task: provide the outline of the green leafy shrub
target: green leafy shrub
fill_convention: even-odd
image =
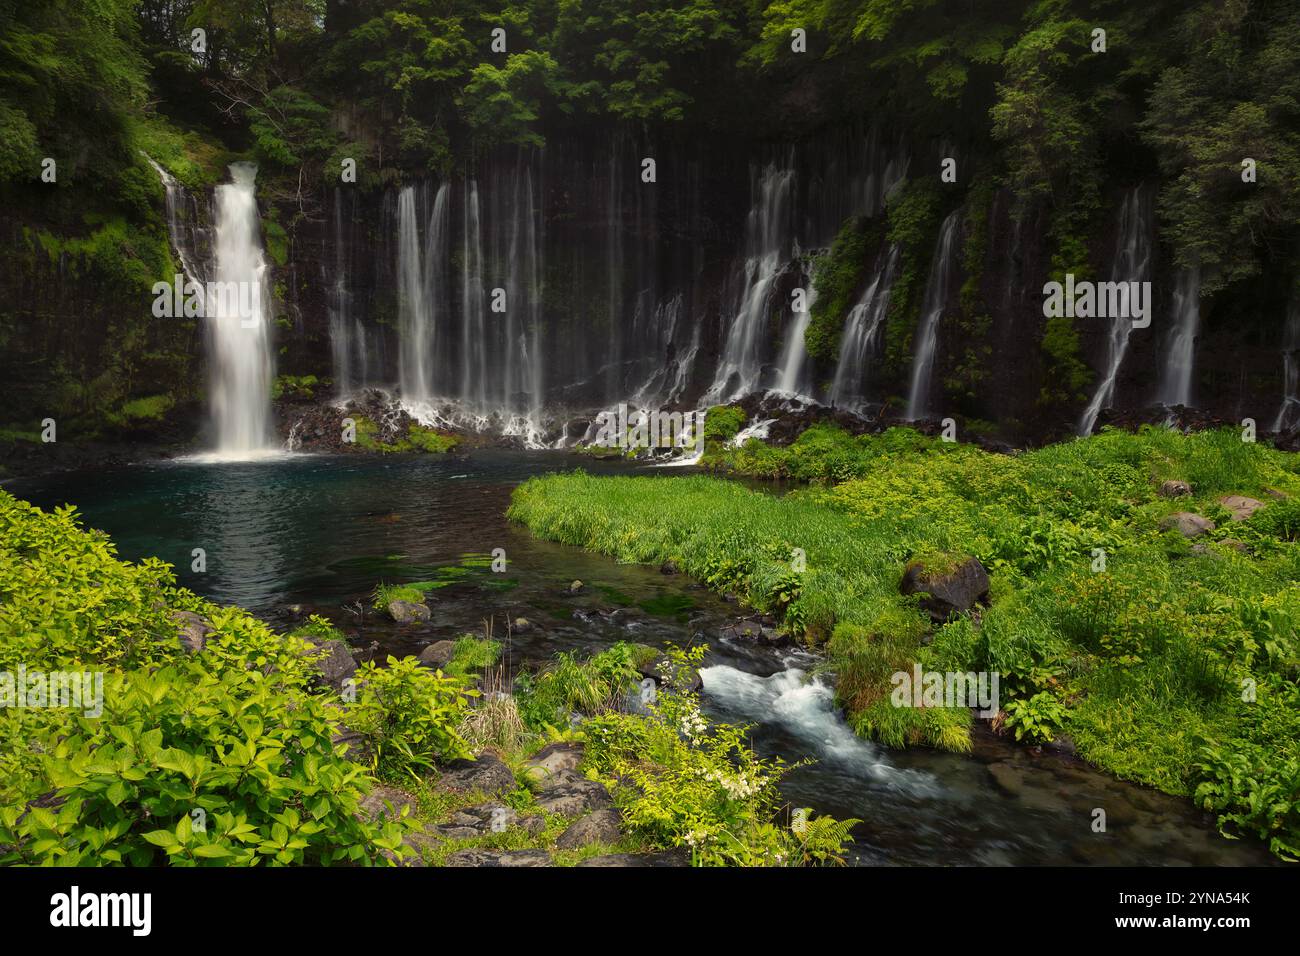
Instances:
[[[465,758],[472,755],[455,729],[466,713],[469,698],[477,695],[477,691],[467,690],[459,679],[435,673],[411,656],[400,660],[389,656],[386,667],[380,668],[372,661],[362,664],[356,673],[357,698],[347,711],[347,727],[365,736],[375,769],[386,778],[398,778],[431,768],[436,760]]]

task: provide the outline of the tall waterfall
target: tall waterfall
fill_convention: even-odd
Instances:
[[[1197,268],[1180,270],[1173,297],[1172,308],[1174,323],[1166,343],[1166,354],[1157,399],[1158,403],[1168,406],[1192,406],[1192,382],[1195,358],[1195,340],[1199,332],[1200,318],[1200,274]]]
[[[914,340],[914,357],[906,416],[908,421],[915,421],[928,413],[934,360],[936,354],[939,322],[947,305],[955,253],[956,239],[961,212],[960,208],[950,213],[943,222],[937,242],[924,296],[920,317]]]
[[[350,248],[344,223],[343,194],[341,190],[335,189],[333,200],[332,238],[334,246],[334,267],[332,276],[328,277],[330,291],[328,299],[329,323],[333,374],[338,394],[347,399],[364,381],[365,373],[363,340],[364,330],[353,317],[350,288],[348,283],[350,264],[348,257]]]
[[[1152,262],[1151,211],[1150,191],[1141,186],[1132,189],[1122,204],[1116,246],[1112,261],[1111,280],[1119,282],[1149,281]],[[1122,308],[1119,314],[1112,317],[1108,333],[1105,372],[1092,398],[1082,415],[1077,432],[1080,436],[1090,435],[1101,410],[1113,401],[1117,378],[1128,348],[1133,321]]]
[[[266,305],[269,300],[266,264],[260,242],[260,223],[254,189],[257,166],[251,163],[235,163],[230,166],[232,181],[215,189],[215,283],[241,290],[239,295],[208,295],[207,320],[211,350],[211,414],[216,434],[218,456],[225,458],[248,458],[271,450],[269,420],[272,361]],[[250,312],[241,307],[239,299],[254,306]]]
[[[846,319],[839,350],[839,358],[828,398],[832,406],[853,407],[862,395],[866,377],[865,373],[878,345],[879,333],[888,310],[891,291],[901,257],[900,247],[896,245],[890,247],[859,301],[854,305]]]
[[[773,286],[778,275],[789,260],[791,251],[791,195],[795,180],[793,168],[772,163],[763,170],[756,191],[758,201],[749,212],[746,229],[746,255],[737,303],[713,382],[706,396],[707,400],[729,400],[757,390],[761,385],[763,348]]]
[[[1300,290],[1293,294],[1289,305],[1283,339],[1284,385],[1282,404],[1273,427],[1274,431],[1287,431],[1300,427]]]

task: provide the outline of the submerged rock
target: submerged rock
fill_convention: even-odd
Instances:
[[[920,605],[936,623],[945,622],[959,614],[971,610],[978,604],[987,604],[990,581],[986,570],[976,557],[966,557],[950,568],[930,570],[923,561],[913,561],[907,566],[900,584],[900,593],[921,595]]]

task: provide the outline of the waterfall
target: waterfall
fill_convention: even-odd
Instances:
[[[1172,308],[1174,323],[1168,342],[1157,402],[1170,407],[1178,405],[1191,406],[1195,351],[1195,341],[1200,326],[1200,306],[1199,302],[1200,274],[1197,268],[1180,270],[1173,297]]]
[[[165,209],[169,238],[176,254],[186,282],[203,282],[207,277],[201,261],[203,255],[200,249],[207,237],[197,223],[197,206],[190,194],[168,171],[145,154],[146,160],[158,175],[164,187],[165,197]]]
[[[398,243],[398,317],[400,334],[399,381],[403,401],[413,403],[427,402],[434,394],[432,363],[437,347],[435,302],[443,284],[434,280],[442,269],[447,257],[448,186],[444,183],[438,189],[425,233],[424,252],[421,248],[420,221],[422,217],[416,186],[409,185],[402,188],[398,201],[399,232]]]
[[[638,407],[677,403],[688,387],[700,347],[701,323],[691,323],[691,338],[688,343],[678,343],[685,306],[683,293],[679,291],[658,303],[654,311],[653,326],[656,331],[655,362],[652,372],[632,397],[631,403]]]
[[[267,269],[260,242],[260,224],[254,188],[257,166],[251,163],[234,163],[229,167],[232,181],[215,189],[215,283],[241,290],[238,296],[208,294],[207,315],[211,353],[211,414],[217,438],[217,454],[224,458],[245,458],[272,450],[269,431],[270,390],[272,367],[269,330],[265,307],[268,300]],[[251,313],[241,308],[240,300],[252,303]]]
[[[961,210],[951,212],[944,221],[938,238],[923,300],[920,319],[915,335],[914,358],[906,417],[910,421],[915,421],[928,413],[933,367],[936,351],[939,321],[947,305],[954,258],[955,242]]]
[[[888,310],[891,290],[901,257],[900,246],[894,245],[889,250],[859,301],[854,305],[846,319],[839,350],[839,358],[829,397],[831,406],[851,406],[864,396],[865,370],[877,348],[879,333]]]
[[[1152,260],[1151,221],[1151,205],[1149,191],[1140,186],[1131,190],[1122,204],[1116,246],[1112,261],[1111,280],[1119,282],[1140,282],[1149,280]],[[1077,433],[1081,436],[1090,435],[1101,410],[1113,401],[1117,378],[1128,348],[1133,321],[1122,308],[1119,314],[1111,317],[1108,331],[1105,373],[1081,418]]]
[[[706,396],[709,401],[730,400],[757,390],[761,386],[762,355],[773,284],[790,257],[790,198],[795,176],[791,166],[778,167],[774,162],[766,167],[756,189],[757,201],[750,210],[746,228],[746,254],[738,301],[728,332],[717,371]]]
[[[461,376],[460,398],[465,405],[481,413],[486,410],[486,393],[487,375],[483,300],[481,222],[477,180],[467,179],[464,185],[464,228],[462,238],[461,290],[462,297],[461,354],[460,372]]]
[[[809,270],[803,273],[802,287],[806,290],[805,307],[787,327],[786,336],[778,363],[779,372],[775,391],[792,396],[804,396],[811,391],[811,364],[806,349],[805,334],[811,320],[811,310],[816,298],[813,272]]]
[[[1284,367],[1284,387],[1282,404],[1272,430],[1278,432],[1287,431],[1300,427],[1300,290],[1293,294],[1289,305],[1282,346]]]
[[[347,400],[364,381],[364,364],[359,375],[353,368],[353,354],[364,351],[364,347],[353,342],[354,325],[351,313],[351,298],[348,283],[348,256],[349,244],[344,226],[342,190],[334,189],[333,239],[335,250],[334,272],[328,300],[329,323],[333,373],[337,396]]]

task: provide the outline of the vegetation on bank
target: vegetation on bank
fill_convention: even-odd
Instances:
[[[410,422],[404,434],[396,436],[390,434],[369,418],[360,415],[356,419],[356,447],[369,452],[392,453],[444,453],[452,450],[460,443],[458,436],[421,425],[417,422]]]
[[[285,636],[236,607],[220,607],[178,586],[169,566],[155,559],[123,563],[104,534],[81,528],[73,507],[45,512],[0,491],[0,864],[77,865],[383,865],[422,856],[433,864],[464,847],[550,848],[572,820],[537,809],[533,781],[521,773],[502,798],[522,819],[486,836],[419,839],[486,794],[449,792],[437,782],[447,761],[488,750],[519,771],[535,748],[554,738],[586,743],[581,771],[607,785],[624,817],[621,842],[555,852],[554,863],[570,865],[596,853],[686,847],[697,864],[795,865],[836,861],[851,822],[818,817],[795,829],[785,824],[775,786],[783,768],[752,754],[739,727],[704,724],[694,696],[670,677],[698,662],[698,654],[670,651],[660,666],[667,678],[660,695],[638,714],[628,713],[627,698],[651,649],[618,645],[589,661],[565,656],[505,694],[489,675],[500,645],[467,635],[459,639],[445,673],[422,666],[414,658],[362,664],[351,681],[329,682],[321,660],[347,654],[343,636],[327,619],[314,616]],[[102,676],[102,694],[60,703],[39,681],[58,671]],[[376,781],[399,784],[416,796],[405,812],[375,812]]]
[[[965,708],[899,708],[890,703],[890,675],[918,663],[927,671],[1000,673],[1003,723],[1020,738],[1037,742],[1068,733],[1084,757],[1118,776],[1188,797],[1217,814],[1225,831],[1258,835],[1281,857],[1300,857],[1300,690],[1296,684],[1300,662],[1300,457],[1248,441],[1231,429],[1187,435],[1154,427],[1132,434],[1115,430],[1011,457],[931,439],[903,428],[860,438],[820,426],[783,449],[752,440],[740,449],[710,448],[709,464],[747,475],[790,477],[817,483],[778,498],[710,477],[593,477],[580,473],[533,478],[516,491],[510,514],[538,535],[638,562],[674,561],[686,572],[781,618],[787,630],[824,648],[850,722],[859,732],[895,746],[925,744],[961,750],[968,746],[970,713]],[[908,561],[937,555],[973,555],[991,577],[990,606],[937,627],[898,586]],[[1192,540],[1162,528],[1161,520],[1176,512],[1196,512],[1214,521],[1214,529]],[[1228,495],[1247,495],[1266,504],[1245,520],[1236,521],[1220,500]],[[1166,480],[1189,482],[1190,497],[1163,497],[1159,491]]]

